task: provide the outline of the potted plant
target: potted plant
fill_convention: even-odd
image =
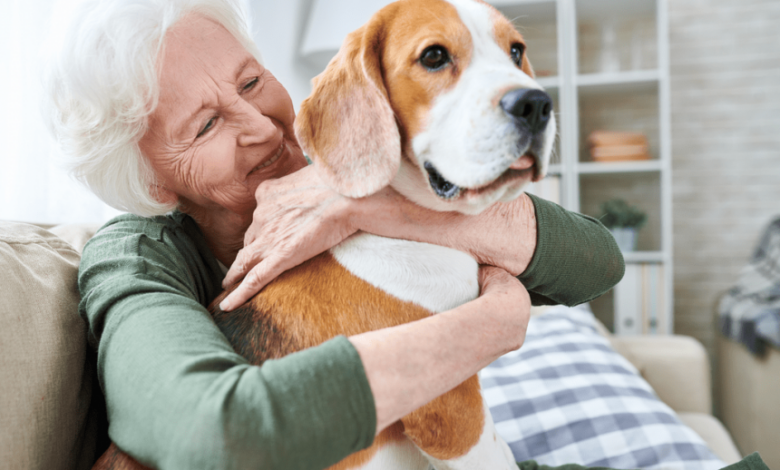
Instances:
[[[613,199],[601,204],[602,215],[598,218],[611,232],[621,250],[626,252],[635,250],[636,246],[636,236],[637,230],[643,226],[647,221],[647,217],[646,213],[635,207],[631,206],[622,199]]]

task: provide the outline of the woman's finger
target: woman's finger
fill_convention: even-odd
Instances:
[[[246,276],[248,272],[262,261],[263,259],[261,251],[257,245],[249,245],[240,250],[237,255],[236,258],[230,267],[222,283],[222,288],[226,288],[237,282],[242,278]]]
[[[261,262],[252,268],[244,278],[239,286],[224,299],[220,304],[220,309],[227,312],[231,311],[247,302],[264,287],[283,272],[290,268],[282,266],[279,262],[269,258]]]

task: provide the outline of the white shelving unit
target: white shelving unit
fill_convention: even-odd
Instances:
[[[489,1],[514,22],[528,43],[529,57],[536,70],[540,84],[546,88],[556,102],[559,131],[557,154],[549,173],[560,178],[559,201],[565,208],[597,216],[599,204],[610,198],[621,197],[645,210],[649,217],[647,226],[640,231],[638,251],[624,254],[628,274],[613,292],[593,304],[597,315],[619,333],[650,333],[671,334],[673,330],[673,289],[671,191],[671,143],[669,91],[668,20],[666,0],[494,0]],[[647,133],[651,151],[651,160],[608,163],[590,162],[584,141],[588,133],[594,129],[639,131]],[[610,67],[604,72],[604,28],[611,28],[613,44]],[[652,273],[645,286],[651,285],[651,291],[643,290],[641,277]]]

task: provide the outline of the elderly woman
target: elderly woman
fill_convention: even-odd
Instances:
[[[371,444],[377,432],[466,379],[492,360],[522,344],[531,304],[582,303],[602,294],[623,276],[622,258],[607,231],[597,222],[527,195],[476,216],[436,213],[414,206],[389,190],[358,200],[342,197],[322,184],[304,157],[293,133],[294,109],[286,90],[262,64],[239,7],[231,0],[95,0],[81,6],[48,77],[54,131],[73,163],[74,173],[105,202],[130,212],[105,224],[84,250],[79,279],[81,314],[89,324],[91,344],[97,349],[101,384],[106,396],[110,439],[142,463],[159,468],[321,468]],[[235,353],[204,308],[229,284],[249,273],[240,289],[222,307],[235,308],[279,273],[335,245],[356,231],[446,245],[472,254],[480,263],[495,266],[481,270],[481,297],[456,309],[401,327],[334,339],[319,346],[255,367]]]

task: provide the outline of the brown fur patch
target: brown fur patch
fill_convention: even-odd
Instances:
[[[218,309],[219,297],[211,304],[215,321],[237,350],[246,357],[254,357],[253,363],[259,365],[265,360],[280,357],[298,350],[318,345],[338,335],[352,336],[365,332],[408,323],[429,316],[430,312],[419,306],[398,299],[354,276],[336,261],[329,252],[325,252],[278,277],[243,307],[227,313]]]
[[[412,413],[402,419],[406,435],[417,445],[435,458],[442,460],[448,460],[464,455],[480,438],[485,420],[483,405],[479,382],[477,376],[473,376],[454,389]]]

